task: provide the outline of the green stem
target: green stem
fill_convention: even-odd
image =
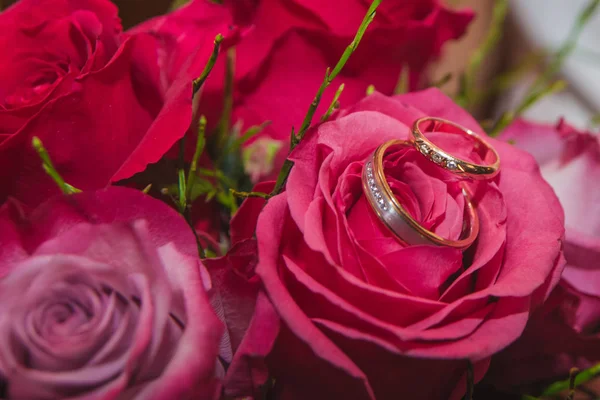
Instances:
[[[451,80],[453,76],[452,73],[447,73],[436,81],[432,82],[430,86],[433,87],[440,88],[444,86]]]
[[[375,12],[382,0],[374,0],[368,10],[362,22],[357,31],[353,40],[347,47],[331,72],[329,68],[326,71],[325,78],[318,90],[308,110],[297,136],[299,141],[301,140],[312,122],[312,120],[320,102],[322,96],[325,90],[333,80],[341,71],[347,62],[349,58],[358,46],[366,30],[374,18]]]
[[[561,91],[565,89],[567,85],[565,81],[560,80],[550,84],[547,88],[528,97],[518,106],[516,110],[503,113],[493,126],[489,133],[489,136],[496,137],[520,115],[542,98]]]
[[[204,149],[206,141],[205,137],[205,133],[207,122],[205,115],[201,115],[199,122],[198,136],[197,138],[195,151],[192,160],[188,173],[187,182],[187,192],[186,197],[191,199],[191,194],[194,183],[196,176],[197,166],[198,160]]]
[[[192,222],[190,209],[186,208],[182,214],[189,227],[190,227],[194,235],[197,246],[199,257],[202,259],[206,258],[206,252],[201,243],[197,232]]]
[[[347,62],[349,58],[358,46],[368,27],[375,17],[376,11],[382,0],[373,0],[351,43],[346,48],[339,60],[332,70],[326,69],[325,77],[308,109],[308,110],[297,135],[292,131],[290,146],[290,152],[301,141],[312,122],[315,113],[320,103],[321,98],[325,90],[340,72]],[[278,176],[276,185],[269,197],[279,194],[282,191],[288,176],[293,166],[293,162],[286,160]]]
[[[42,141],[37,137],[33,137],[32,141],[32,145],[34,149],[38,154],[42,161],[42,167],[47,174],[51,177],[63,193],[68,195],[80,192],[82,191],[72,186],[65,182],[65,181],[55,168],[47,151],[43,145]]]
[[[575,368],[571,368],[570,372],[569,383],[569,391],[568,395],[567,400],[573,400],[575,393],[575,387],[576,389],[575,380],[579,372],[579,369],[574,367]]]
[[[288,177],[294,164],[290,159],[286,159],[279,174],[277,178],[276,183],[270,195],[270,197],[274,196],[278,194],[282,191],[285,186]]]
[[[342,83],[339,87],[334,96],[327,111],[321,118],[321,122],[327,121],[335,109],[339,108],[339,99],[344,89],[345,85]]]
[[[474,374],[473,365],[470,360],[467,360],[467,364],[466,385],[466,389],[465,400],[472,400],[473,398],[474,386]]]
[[[584,28],[596,11],[600,4],[600,0],[591,0],[578,16],[578,17],[566,40],[556,53],[554,57],[550,62],[548,66],[543,72],[532,84],[529,88],[526,95],[513,112],[503,114],[500,119],[495,125],[490,135],[495,136],[499,134],[503,129],[509,125],[532,105],[541,98],[549,94],[554,93],[564,88],[564,83],[551,82],[552,79],[559,71],[567,57],[572,53],[575,48],[580,35]]]
[[[517,84],[528,72],[533,70],[543,59],[544,55],[539,52],[535,53],[532,53],[519,63],[516,67],[496,76],[490,84],[480,90],[474,92],[471,100],[471,104],[479,104],[499,94]]]
[[[268,193],[258,192],[249,192],[237,191],[233,189],[230,189],[230,192],[233,196],[244,199],[246,198],[253,197],[266,199],[270,198]]]
[[[590,368],[582,371],[577,374],[574,378],[572,372],[569,378],[565,380],[553,383],[553,384],[546,388],[540,397],[548,397],[556,395],[564,391],[578,386],[591,380],[600,374],[600,363]]]
[[[182,214],[187,208],[187,193],[186,186],[185,173],[184,169],[178,169],[178,191],[179,189],[178,198],[178,205]]]
[[[477,49],[469,61],[461,81],[462,85],[461,92],[457,98],[457,103],[463,107],[467,107],[473,104],[473,97],[475,89],[475,82],[482,63],[486,57],[495,47],[501,38],[503,33],[503,25],[508,9],[508,0],[497,0],[494,6],[490,28],[485,38],[481,47]]]
[[[575,24],[572,28],[566,40],[556,53],[555,57],[550,63],[548,67],[536,80],[532,85],[529,92],[540,91],[553,76],[559,71],[567,57],[570,56],[574,49],[583,30],[594,14],[600,4],[600,0],[592,0],[587,5],[580,13],[577,18]]]
[[[221,152],[223,152],[230,134],[230,123],[233,107],[233,91],[235,72],[235,67],[236,57],[235,48],[232,48],[227,51],[226,60],[226,71],[224,87],[224,100],[223,109],[219,123],[217,142],[217,148]]]
[[[214,45],[212,53],[203,70],[199,77],[193,81],[193,92],[192,97],[197,93],[207,79],[215,64],[219,53],[220,48],[223,38],[222,34],[217,34],[214,40]]]
[[[396,94],[403,94],[408,92],[409,90],[409,86],[410,70],[408,66],[409,65],[404,64],[402,67],[396,86],[393,93]]]

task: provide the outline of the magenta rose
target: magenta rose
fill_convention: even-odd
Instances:
[[[513,146],[490,138],[502,159],[501,173],[492,181],[469,183],[481,226],[477,242],[463,253],[453,248],[426,246],[401,246],[372,212],[362,191],[361,172],[366,158],[382,143],[391,139],[405,139],[414,120],[426,115],[448,118],[484,135],[474,119],[436,89],[391,98],[375,93],[311,132],[289,157],[295,164],[283,193],[270,199],[259,215],[256,233],[259,260],[255,272],[261,278],[268,301],[260,296],[247,337],[260,337],[256,350],[245,346],[243,354],[257,357],[262,350],[275,381],[275,391],[285,399],[458,399],[465,393],[467,360],[473,363],[475,381],[480,380],[488,368],[490,357],[517,339],[523,331],[531,311],[545,299],[558,280],[564,266],[562,255],[563,213],[551,187],[543,180],[533,157]],[[463,220],[464,198],[459,195],[457,179],[411,149],[391,154],[385,161],[386,177],[399,200],[422,225],[442,236],[455,239],[460,236]],[[232,225],[239,243],[249,240],[246,227],[254,222],[260,206],[255,200],[242,206]],[[460,136],[441,133],[431,137],[453,154],[465,156],[471,153],[472,143]]]
[[[333,67],[346,47],[351,41],[370,4],[367,0],[350,0],[342,4],[308,0],[274,0],[252,1],[228,0],[222,5],[207,5],[210,0],[193,0],[189,5],[171,14],[153,20],[143,25],[144,29],[178,38],[177,45],[185,50],[199,38],[194,33],[216,14],[215,8],[232,10],[230,16],[233,26],[250,27],[236,47],[235,89],[232,122],[241,122],[243,130],[269,120],[273,123],[246,145],[246,172],[254,179],[275,174],[284,159],[292,126],[299,127],[306,111],[323,79],[326,67]],[[461,36],[472,18],[472,13],[451,11],[436,0],[419,1],[396,0],[382,3],[372,24],[363,39],[356,53],[342,72],[335,85],[346,84],[341,100],[343,104],[352,104],[363,97],[369,84],[373,84],[381,93],[392,94],[404,64],[410,68],[412,87],[416,86],[423,76],[426,66],[439,54],[444,43]],[[209,125],[215,126],[220,118],[225,70],[224,56],[217,63],[209,80],[200,105],[200,112],[208,116]],[[326,111],[335,90],[326,93],[317,112],[318,118]]]
[[[48,150],[59,172],[71,184],[81,189],[96,189],[131,176],[157,161],[186,132],[192,120],[192,80],[199,75],[211,51],[215,33],[209,27],[196,37],[197,45],[189,50],[177,76],[167,75],[161,39],[147,34],[122,35],[116,7],[109,0],[22,0],[0,14],[0,53],[2,57],[0,64],[0,148],[0,203],[12,196],[31,206],[37,205],[58,190],[41,168],[39,158],[31,147],[32,136],[38,136]]]
[[[219,377],[224,372],[217,359],[222,325],[210,305],[207,293],[211,286],[210,278],[198,258],[195,239],[185,221],[171,208],[135,190],[123,188],[110,188],[106,190],[52,198],[27,215],[10,199],[0,210],[0,375],[5,391],[2,397],[46,399],[66,398],[91,399],[218,399],[220,392]]]
[[[581,132],[561,121],[556,126],[536,124],[521,120],[511,125],[502,135],[502,139],[514,141],[515,146],[531,153],[539,163],[542,174],[554,190],[564,208],[566,229],[564,251],[567,264],[558,287],[554,290],[545,306],[533,316],[522,338],[492,360],[489,381],[501,387],[531,386],[536,383],[544,383],[567,376],[571,367],[585,368],[600,361],[600,242],[600,187],[597,178],[600,174],[600,144],[598,136],[585,132]]]

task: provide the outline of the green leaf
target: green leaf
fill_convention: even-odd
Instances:
[[[206,179],[201,178],[197,178],[194,183],[190,191],[190,202],[194,201],[199,197],[207,194],[215,190],[213,183]]]
[[[199,168],[198,172],[201,176],[217,178],[220,184],[221,184],[228,187],[233,187],[235,186],[235,182],[219,169],[211,170],[203,168]]]
[[[233,141],[233,143],[229,146],[227,151],[231,153],[237,152],[242,145],[255,136],[261,132],[268,126],[271,124],[271,121],[266,121],[261,124],[252,126],[245,131],[240,137]]]

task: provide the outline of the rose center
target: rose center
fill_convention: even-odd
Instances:
[[[21,73],[25,75],[22,79],[17,79],[13,84],[13,88],[8,93],[0,104],[0,108],[8,109],[12,109],[29,105],[29,104],[36,103],[43,99],[60,81],[63,76],[67,74],[68,66],[65,62],[52,65],[48,65],[41,61],[37,60],[34,66],[27,68]]]
[[[89,322],[93,319],[94,313],[90,304],[84,304],[84,302],[77,299],[67,298],[66,299],[44,305],[42,311],[37,319],[36,324],[37,331],[41,333],[46,339],[52,341],[57,340],[61,341],[65,336],[77,335],[88,328]]]

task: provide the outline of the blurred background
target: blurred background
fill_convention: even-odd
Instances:
[[[529,84],[547,68],[549,59],[566,43],[581,11],[590,4],[590,0],[508,0],[508,10],[493,50],[487,53],[474,79],[475,87],[485,95],[475,103],[462,104],[480,120],[490,120],[498,118],[502,112],[517,107],[525,95]],[[600,64],[600,41],[596,40],[600,34],[600,13],[595,13],[583,28],[574,47],[562,63],[553,79],[559,79],[567,85],[560,92],[545,96],[524,112],[524,116],[534,121],[554,123],[561,117],[565,117],[568,122],[580,129],[592,129],[600,120],[600,76],[597,71]],[[471,55],[485,43],[487,34],[492,27],[493,16],[502,1],[494,0],[443,0],[449,7],[460,8],[467,7],[476,11],[476,18],[463,39],[447,46],[444,54],[430,72],[430,82],[445,81],[442,88],[447,94],[455,95],[460,87],[460,76],[468,66]],[[129,28],[148,18],[168,12],[172,2],[184,3],[184,0],[113,0],[119,7],[124,27]],[[501,91],[497,89],[492,77],[502,76]],[[17,0],[4,0],[5,7]]]
[[[476,87],[484,92],[492,77],[502,74],[508,78],[502,89],[466,107],[480,120],[497,119],[503,111],[516,108],[525,95],[530,83],[547,68],[549,58],[565,44],[577,22],[578,15],[590,4],[590,0],[509,0],[508,13],[501,28],[502,35],[493,50],[487,54],[475,80]],[[557,72],[557,77],[566,83],[566,88],[560,92],[545,96],[524,112],[525,116],[533,121],[554,123],[561,117],[565,117],[570,123],[581,129],[593,129],[600,118],[600,75],[597,70],[600,64],[600,13],[596,13],[580,32],[576,45]],[[442,88],[447,94],[455,94],[459,89],[459,78],[467,67],[471,55],[483,45],[492,24],[494,9],[498,4],[498,0],[446,0],[449,6],[457,8],[468,7],[476,11],[476,18],[470,27],[467,35],[461,41],[449,44],[444,54],[431,71],[431,82],[435,82],[451,74],[451,78]],[[120,8],[124,27],[130,27],[151,16],[167,12],[172,0],[114,0]]]
[[[565,82],[564,89],[541,98],[522,114],[529,119],[538,122],[555,123],[562,116],[571,124],[582,129],[593,129],[599,121],[600,103],[600,41],[600,11],[592,15],[583,27],[578,20],[582,12],[591,4],[590,0],[508,0],[508,13],[502,27],[503,35],[494,50],[487,56],[477,77],[477,87],[483,91],[493,81],[492,77],[500,75],[507,78],[502,90],[470,109],[479,119],[498,118],[502,112],[515,108],[522,100],[530,84],[541,74],[547,70],[559,51],[569,49],[567,54],[553,79]],[[458,78],[465,69],[473,52],[481,46],[491,26],[495,4],[499,2],[492,0],[464,0],[451,2],[453,6],[473,8],[477,16],[465,39],[448,46],[445,53],[432,72],[433,80],[440,79],[448,72],[453,73],[453,80],[443,89],[449,93],[455,93],[459,86]],[[577,39],[571,49],[569,40]]]

